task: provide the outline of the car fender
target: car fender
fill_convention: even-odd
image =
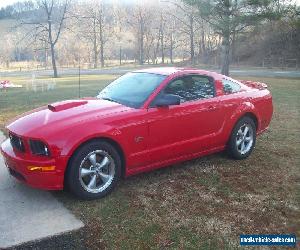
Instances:
[[[120,130],[116,128],[112,128],[111,126],[105,124],[101,124],[101,126],[91,126],[87,125],[85,126],[93,129],[82,130],[82,126],[78,126],[78,129],[74,128],[72,132],[64,142],[64,144],[59,148],[61,148],[60,155],[63,156],[71,157],[78,148],[85,143],[91,140],[99,138],[104,138],[113,141],[124,151],[124,146],[122,140],[122,134]]]
[[[224,131],[226,131],[226,139],[224,140],[228,141],[234,127],[239,120],[244,116],[248,114],[253,116],[256,117],[258,129],[260,126],[260,122],[259,113],[255,107],[255,105],[249,101],[244,101],[246,102],[242,102],[237,108],[230,116],[228,120],[225,124],[226,128],[225,126]]]

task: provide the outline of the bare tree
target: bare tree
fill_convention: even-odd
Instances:
[[[104,43],[105,45],[104,36],[104,19],[103,6],[102,2],[96,7],[98,7],[96,15],[95,14],[96,20],[96,25],[97,23],[98,24],[99,40],[100,59],[101,67],[104,67]],[[95,32],[97,28],[97,25],[96,26]],[[96,32],[95,34],[97,34]]]
[[[233,36],[242,31],[247,27],[251,26],[273,15],[274,15],[274,8],[273,4],[279,4],[278,0],[263,1],[233,0],[213,0],[209,1],[203,0],[182,0],[192,7],[196,7],[198,9],[198,13],[200,17],[207,21],[222,38],[221,54],[222,66],[221,70],[222,74],[229,75],[230,53],[230,47]]]
[[[138,61],[141,66],[144,62],[145,42],[146,33],[148,28],[149,28],[151,21],[151,12],[153,12],[149,10],[149,6],[147,6],[137,5],[134,9],[132,15],[128,18],[127,23],[133,28],[135,35],[136,33],[137,45],[137,51]]]
[[[176,41],[175,37],[176,31],[176,20],[172,21],[170,19],[167,40],[169,43],[169,53],[170,63],[173,64],[174,62],[174,52]]]
[[[112,26],[113,26],[114,13],[108,5],[103,3],[103,1],[93,1],[80,8],[84,10],[80,12],[82,13],[78,13],[78,24],[81,28],[81,32],[80,36],[84,39],[86,39],[92,43],[93,51],[93,67],[97,69],[99,58],[101,67],[105,67],[105,47],[106,43],[110,40],[114,33]]]
[[[56,53],[55,49],[65,24],[66,16],[69,6],[69,0],[60,1],[58,0],[36,0],[37,9],[34,16],[30,16],[24,19],[19,17],[19,25],[23,26],[27,26],[28,31],[25,36],[34,42],[41,41],[45,43],[50,50],[51,54],[51,59],[53,71],[53,75],[56,79],[58,77],[56,61]]]
[[[219,56],[218,53],[221,43],[220,35],[216,34],[209,24],[203,19],[199,17],[199,21],[200,27],[198,35],[197,45],[198,47],[198,60],[201,61],[206,64],[211,63],[217,64],[217,57]]]
[[[165,62],[165,47],[164,43],[165,39],[165,18],[163,14],[164,13],[160,13],[160,18],[159,35],[160,47],[161,53],[161,63],[164,64]]]
[[[169,16],[170,15],[178,21],[179,21],[180,25],[178,28],[181,32],[189,37],[190,60],[193,65],[195,62],[195,32],[196,32],[198,28],[196,27],[197,23],[197,12],[194,7],[190,6],[190,5],[183,2],[171,1],[166,1],[176,6],[177,11],[173,12],[169,12]]]
[[[103,66],[110,60],[118,59],[120,65],[123,59],[129,61],[135,60],[140,64],[146,62],[155,64],[159,62],[166,63],[169,56],[171,63],[180,58],[193,64],[199,62],[221,64],[223,73],[228,75],[229,63],[234,57],[244,61],[252,57],[251,62],[256,63],[261,62],[266,57],[276,57],[276,61],[288,59],[295,60],[299,59],[298,14],[300,9],[295,9],[294,14],[286,15],[278,22],[266,21],[265,16],[272,16],[275,9],[280,14],[283,2],[288,0],[251,1],[243,0],[171,0],[149,1],[130,3],[122,3],[122,1],[95,0],[75,1],[70,7],[69,0],[36,0],[11,6],[2,13],[4,19],[10,18],[10,25],[16,26],[7,37],[6,32],[2,32],[2,36],[9,39],[0,39],[0,52],[2,61],[9,65],[11,61],[18,61],[27,60],[47,65],[48,60],[52,65],[54,76],[57,77],[57,64],[77,65],[79,61],[88,63],[94,67]]]
[[[14,47],[12,37],[14,36],[11,34],[5,34],[1,40],[2,40],[1,43],[2,43],[0,47],[0,58],[2,62],[5,62],[6,69],[10,67],[10,63],[12,59],[12,55]]]

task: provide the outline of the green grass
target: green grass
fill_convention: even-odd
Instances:
[[[24,88],[17,88],[4,90],[0,91],[0,129],[4,127],[7,121],[20,114],[31,109],[54,102],[69,99],[79,98],[78,76],[69,76],[56,79],[56,85],[53,90],[43,91],[41,87],[38,87],[36,92],[33,91],[31,79],[16,77],[10,78],[10,81],[15,84],[22,85]],[[117,77],[113,75],[88,75],[84,76],[81,76],[80,93],[80,97],[96,96],[99,92],[102,89],[109,83]],[[35,81],[38,85],[47,82],[52,82],[53,78],[43,78]]]
[[[249,77],[247,79],[266,82],[273,95],[274,105],[274,114],[270,129],[258,138],[256,148],[248,159],[241,161],[232,160],[223,153],[213,155],[152,172],[131,177],[120,182],[114,192],[103,199],[89,202],[79,201],[67,192],[54,192],[55,196],[60,200],[79,218],[86,224],[85,228],[76,233],[72,233],[71,241],[83,244],[88,248],[126,249],[239,249],[239,235],[247,233],[251,234],[262,233],[295,233],[300,238],[300,173],[299,169],[300,129],[299,104],[300,88],[300,79],[253,78]],[[15,90],[0,93],[0,117],[2,125],[15,115],[44,104],[59,100],[77,97],[77,85],[76,78],[69,77],[59,79],[55,90],[43,93],[33,93],[29,91]],[[88,76],[82,79],[82,94],[93,96],[113,78],[109,76]],[[15,83],[23,83],[24,79],[15,79]]]

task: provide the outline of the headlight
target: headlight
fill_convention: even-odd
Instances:
[[[50,154],[50,152],[46,144],[41,141],[37,140],[29,140],[29,143],[32,154],[37,155],[49,156]]]
[[[9,133],[9,136],[11,144],[13,147],[14,148],[22,152],[26,151],[25,150],[25,149],[22,139],[18,136],[11,133]]]

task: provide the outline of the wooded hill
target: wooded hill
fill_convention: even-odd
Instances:
[[[208,0],[124,1],[101,1],[38,0],[16,3],[0,10],[0,30],[2,39],[0,41],[0,64],[9,69],[11,62],[33,61],[41,67],[52,67],[57,77],[56,65],[73,67],[81,63],[95,68],[115,64],[131,63],[146,64],[160,64],[173,63],[193,65],[198,64],[207,64],[220,66],[224,74],[228,74],[229,64],[248,64],[256,66],[275,67],[297,67],[300,63],[300,7],[283,0],[257,0],[253,1],[243,0]]]

